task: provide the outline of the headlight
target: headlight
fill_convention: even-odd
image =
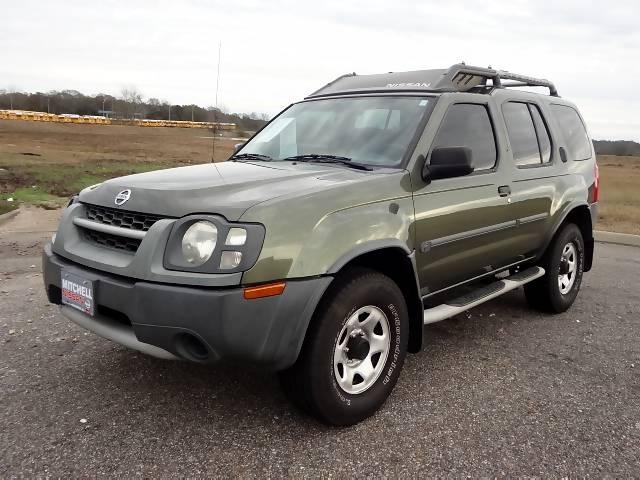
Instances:
[[[218,232],[217,228],[213,223],[206,221],[198,221],[190,226],[185,233],[182,239],[182,252],[186,261],[190,264],[196,266],[200,266],[209,260],[215,249],[217,242],[217,236]]]
[[[164,268],[175,271],[203,273],[235,274],[245,271],[253,267],[258,259],[265,236],[265,229],[263,225],[254,223],[243,223],[229,222],[219,215],[200,214],[188,216],[175,220],[166,245],[163,262]]]
[[[67,208],[74,204],[79,202],[79,195],[77,194],[75,195],[73,195],[69,200],[67,204]]]

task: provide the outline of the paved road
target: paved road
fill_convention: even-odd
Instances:
[[[580,297],[569,313],[544,317],[527,309],[521,292],[514,292],[459,317],[428,327],[425,351],[409,357],[393,396],[376,416],[348,430],[328,428],[295,412],[283,397],[273,376],[231,368],[213,368],[149,358],[87,333],[64,319],[45,301],[39,271],[39,250],[44,234],[0,233],[0,477],[18,476],[228,476],[396,476],[400,475],[499,476],[525,475],[564,476],[640,476],[640,248],[598,245],[596,269],[586,276]]]

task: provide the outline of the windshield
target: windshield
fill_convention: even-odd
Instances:
[[[405,153],[426,111],[431,99],[418,97],[361,97],[357,98],[339,98],[309,101],[293,105],[261,131],[240,150],[239,154],[251,154],[265,156],[274,160],[280,160],[302,155],[327,155],[343,157],[354,162],[375,166],[396,167],[400,166]]]

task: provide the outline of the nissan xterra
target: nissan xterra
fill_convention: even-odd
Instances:
[[[531,306],[551,313],[568,310],[577,296],[583,275],[592,265],[599,182],[593,147],[576,106],[559,97],[551,81],[457,63],[448,69],[365,75],[346,74],[284,110],[223,163],[197,165],[116,178],[83,190],[69,202],[56,235],[43,251],[44,281],[48,297],[70,320],[106,338],[156,357],[207,363],[223,361],[259,366],[278,372],[286,394],[305,411],[330,424],[350,425],[370,416],[384,403],[399,377],[406,353],[423,349],[423,325],[446,319],[521,286]],[[532,93],[511,87],[544,87],[550,94]]]

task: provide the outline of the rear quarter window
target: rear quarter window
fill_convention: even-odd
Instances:
[[[550,108],[555,118],[565,142],[569,157],[574,160],[585,160],[591,158],[592,150],[590,142],[584,125],[576,110],[568,106],[556,104],[552,104]]]

